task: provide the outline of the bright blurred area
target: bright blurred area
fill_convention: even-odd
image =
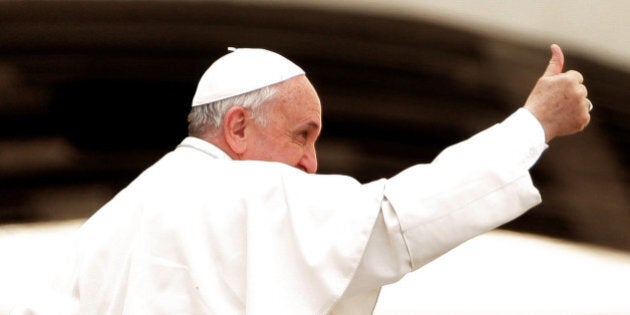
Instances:
[[[432,315],[449,314],[472,315],[596,315],[600,314],[613,315],[630,314],[629,284],[630,280],[630,253],[618,251],[545,237],[497,229],[469,241],[404,278],[399,282],[383,288],[374,315]],[[21,303],[31,303],[33,298],[46,295],[58,272],[62,270],[73,239],[73,234],[84,220],[71,220],[52,223],[42,223],[0,226],[0,252],[3,256],[0,272],[0,315],[9,314],[14,307]]]
[[[318,146],[321,173],[346,173],[364,182],[391,175],[414,163],[430,161],[441,149],[495,123],[520,106],[546,65],[551,42],[564,48],[567,68],[581,71],[595,107],[589,128],[579,136],[555,140],[531,172],[544,203],[499,230],[477,237],[393,285],[384,288],[375,314],[630,314],[630,88],[630,2],[609,0],[507,1],[356,0],[182,1],[16,1],[0,0],[0,255],[0,314],[7,314],[12,305],[45,289],[66,257],[75,229],[135,176],[180,141],[186,133],[186,116],[197,79],[214,59],[226,52],[226,47],[262,47],[278,51],[304,67],[323,101],[324,131]]]
[[[440,314],[481,315],[523,315],[528,314],[569,315],[589,315],[602,314],[615,315],[630,314],[629,284],[630,278],[630,254],[541,236],[498,230],[472,239],[397,283],[383,289],[375,313],[382,315]]]

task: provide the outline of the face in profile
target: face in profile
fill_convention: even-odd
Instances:
[[[264,104],[268,107],[268,124],[264,126],[254,123],[249,125],[247,139],[247,151],[242,155],[242,159],[272,161],[281,162],[301,169],[309,173],[315,173],[317,169],[317,161],[315,143],[321,132],[321,106],[320,101],[314,88],[305,76],[301,75],[286,81],[278,85],[278,90],[271,104]]]

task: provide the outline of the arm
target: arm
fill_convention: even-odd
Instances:
[[[405,170],[388,181],[386,185],[385,195],[395,212],[400,222],[400,229],[409,250],[412,271],[416,269],[469,239],[499,226],[516,218],[541,201],[540,195],[533,184],[528,171],[546,148],[542,128],[535,118],[526,110],[520,109],[503,122],[488,129],[459,144],[447,148],[429,165],[418,165]]]
[[[356,275],[344,296],[348,297],[375,287],[396,281],[406,273],[416,269],[469,239],[512,220],[540,202],[540,196],[529,175],[529,169],[547,147],[545,143],[558,136],[571,134],[581,130],[589,123],[588,102],[580,73],[573,71],[561,73],[564,60],[560,48],[553,44],[551,61],[544,74],[538,81],[526,102],[525,106],[503,122],[480,133],[468,140],[444,150],[430,165],[417,165],[402,172],[387,182],[380,214]]]
[[[431,164],[417,165],[405,170],[387,181],[379,215],[373,229],[360,264],[350,284],[336,310],[354,309],[375,303],[379,287],[397,281],[407,273],[417,269],[467,240],[494,228],[517,217],[527,210],[540,202],[540,196],[530,179],[528,170],[545,148],[543,130],[533,115],[524,109],[520,109],[502,123],[494,126],[465,141],[445,149]]]

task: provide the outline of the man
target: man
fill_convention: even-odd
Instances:
[[[564,57],[558,45],[551,45],[552,59],[522,108],[502,122],[444,151],[430,164],[413,166],[393,177],[362,185],[352,178],[336,175],[315,175],[317,168],[315,144],[321,130],[321,107],[316,91],[299,67],[278,54],[263,49],[237,49],[216,61],[200,79],[189,118],[189,137],[141,175],[100,210],[81,228],[67,292],[69,313],[90,314],[371,314],[381,286],[395,281],[465,241],[513,219],[540,202],[540,196],[527,172],[553,138],[581,131],[589,122],[589,103],[582,76],[576,71],[562,72]]]

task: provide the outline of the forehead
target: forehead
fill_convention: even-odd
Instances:
[[[278,89],[275,101],[274,111],[278,112],[280,117],[284,117],[292,120],[296,120],[296,123],[303,121],[308,120],[321,124],[321,106],[319,98],[313,86],[305,76],[302,75],[286,81],[278,85]]]

